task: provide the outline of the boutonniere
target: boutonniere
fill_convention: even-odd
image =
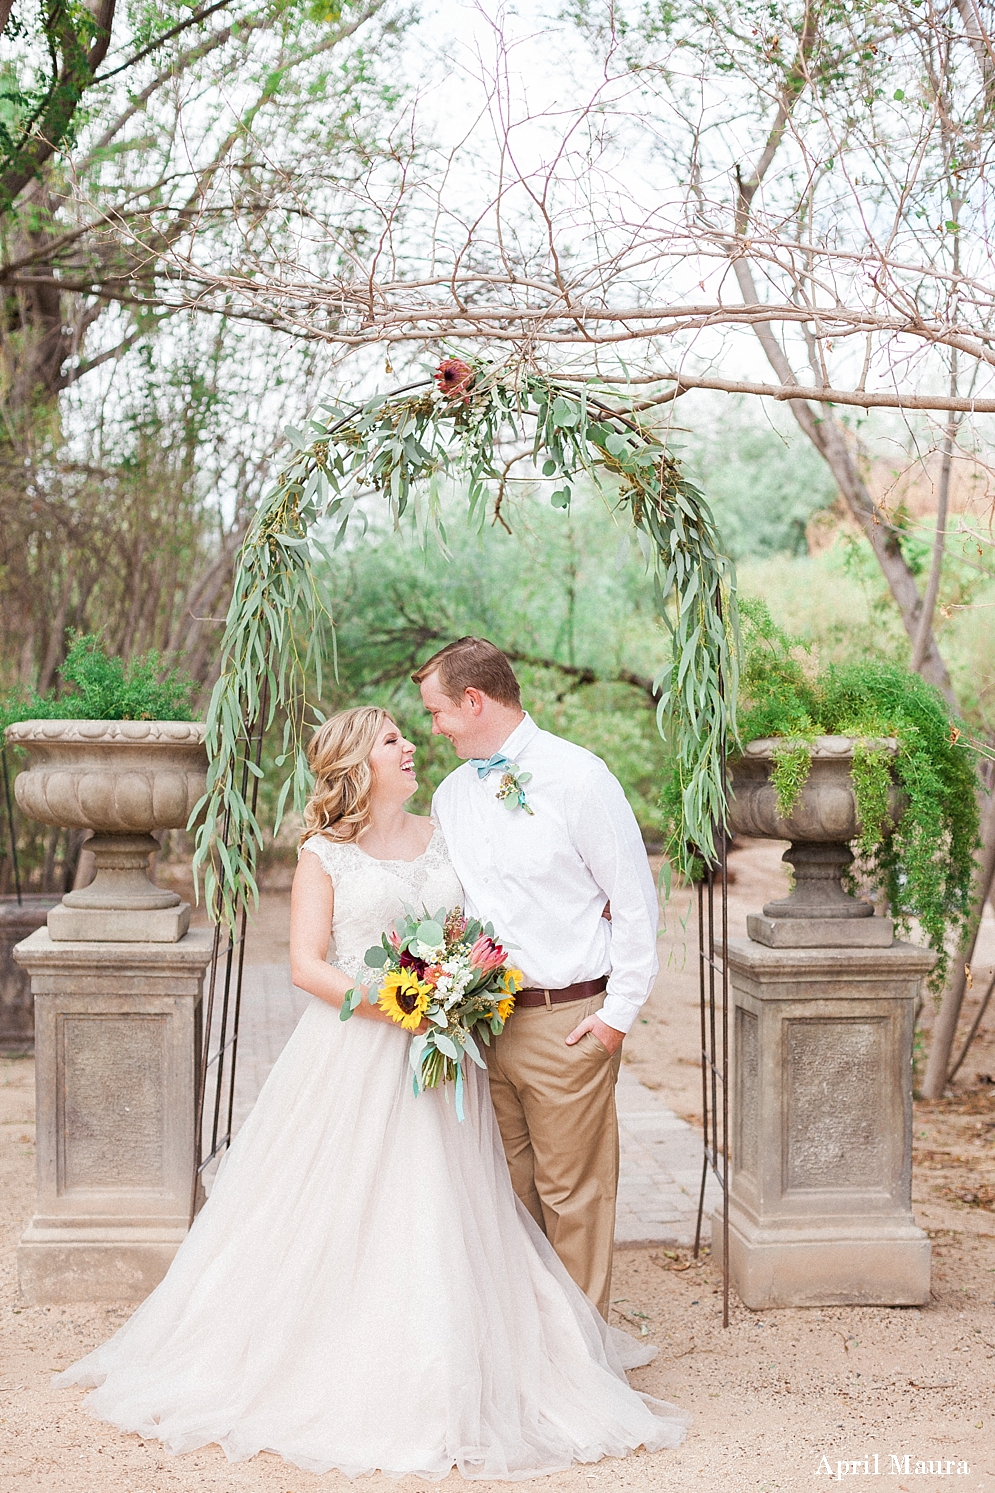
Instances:
[[[525,785],[531,781],[532,774],[521,770],[516,763],[508,763],[502,775],[496,796],[499,800],[503,801],[506,808],[513,810],[519,807],[532,816],[534,812],[528,803],[525,794]]]

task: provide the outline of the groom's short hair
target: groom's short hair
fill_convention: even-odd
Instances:
[[[412,681],[419,685],[430,676],[437,673],[441,690],[454,701],[461,700],[467,688],[474,688],[498,702],[516,708],[521,708],[520,687],[509,661],[502,651],[485,639],[468,636],[457,640],[436,653],[411,675]]]

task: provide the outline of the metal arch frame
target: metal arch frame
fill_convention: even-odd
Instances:
[[[13,799],[11,789],[5,740],[0,737],[0,760],[2,760],[2,771],[11,857],[18,906],[23,906],[23,900],[17,849]]]
[[[706,1185],[710,1169],[718,1182],[722,1196],[722,1325],[729,1327],[729,988],[728,965],[728,893],[727,836],[721,833],[719,859],[708,866],[704,877],[697,882],[699,994],[704,1150],[693,1256],[699,1257]],[[716,939],[716,886],[719,891],[718,943]]]
[[[718,857],[706,864],[704,875],[697,883],[699,1002],[702,1087],[703,1159],[693,1256],[699,1256],[706,1186],[710,1168],[718,1183],[722,1194],[722,1326],[729,1327],[729,1005],[728,942],[728,833],[724,823],[715,826]],[[720,765],[723,784],[728,783],[725,735],[720,743]],[[715,884],[719,889],[719,940],[716,944]],[[725,683],[720,673],[719,692],[725,700]],[[717,597],[719,616],[723,615],[721,594]]]
[[[215,925],[202,1022],[198,1029],[193,1171],[190,1210],[191,1223],[204,1200],[202,1180],[205,1169],[231,1145],[248,908],[245,898],[241,899],[236,909],[237,934],[226,929],[220,916],[220,897],[215,904]],[[264,689],[258,717],[243,738],[241,797],[246,798],[251,761],[260,769],[269,690]],[[253,820],[256,816],[260,775],[254,771],[250,804]],[[220,1007],[217,1033],[213,1033],[220,978]],[[221,837],[226,844],[231,822],[226,816]]]

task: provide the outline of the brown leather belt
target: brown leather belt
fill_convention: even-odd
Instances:
[[[608,975],[599,978],[575,983],[561,989],[551,990],[534,987],[527,987],[518,992],[515,998],[516,1008],[538,1007],[592,998],[603,993],[606,988]]]

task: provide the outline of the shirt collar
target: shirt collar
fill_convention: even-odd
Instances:
[[[523,720],[516,727],[500,748],[500,752],[512,762],[516,761],[519,754],[538,736],[540,729],[526,712]]]

